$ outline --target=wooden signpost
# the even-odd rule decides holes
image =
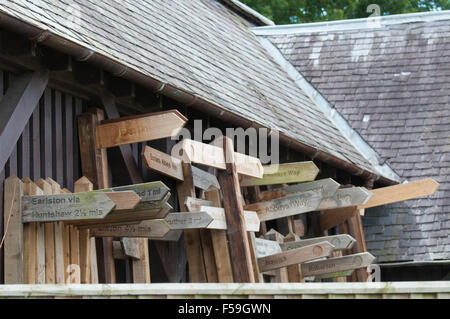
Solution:
[[[172,213],[168,215],[165,219],[170,228],[175,230],[180,229],[199,229],[208,228],[208,225],[214,221],[214,218],[206,212],[183,212],[181,213]]]
[[[148,168],[156,171],[179,181],[183,181],[184,179],[181,162],[181,159],[172,156],[157,150],[148,146],[145,146],[142,155],[144,162]],[[203,190],[217,189],[221,188],[215,175],[209,173],[196,167],[192,166],[192,175],[193,173],[194,186]]]
[[[272,255],[283,252],[282,251],[279,243],[275,241],[263,239],[261,238],[255,238],[256,257],[258,258],[262,258],[271,255]]]
[[[295,241],[285,242],[280,244],[281,249],[284,251],[290,250],[322,242],[327,242],[334,246],[334,250],[340,250],[351,249],[354,244],[355,244],[356,240],[348,234],[340,234],[338,235],[321,237],[317,237],[308,239],[304,239]]]
[[[206,144],[188,139],[184,139],[173,147],[172,151],[172,155],[181,159],[187,162],[197,163],[203,165],[216,168],[222,170],[226,170],[226,164],[230,161],[226,161],[223,148],[209,144]],[[241,153],[233,152],[237,173],[258,178],[263,177],[263,167],[258,159]]]
[[[265,221],[286,217],[295,215],[316,210],[322,198],[313,191],[308,191],[308,192],[287,196],[269,201],[255,203],[245,206],[245,209],[255,211],[257,212],[260,220]]]
[[[319,170],[313,162],[295,162],[297,163],[276,164],[263,166],[264,173],[261,179],[247,176],[240,176],[240,186],[256,186],[289,183],[295,183],[309,181],[313,181],[319,172]]]
[[[319,261],[315,261],[302,264],[302,272],[305,277],[310,276],[322,276],[322,278],[331,277],[337,277],[341,276],[346,275],[349,270],[353,270],[366,267],[370,265],[376,257],[366,252],[352,255],[348,255],[343,257],[337,257]]]
[[[336,192],[341,185],[330,178],[324,179],[315,181],[296,184],[290,185],[286,187],[270,190],[260,192],[258,197],[259,201],[264,201],[282,197],[298,193],[304,193],[302,192],[312,191],[318,194],[323,198],[332,197]]]
[[[139,199],[134,192],[104,193],[87,192],[83,193],[67,194],[44,195],[24,196],[22,200],[22,204],[23,222],[38,222],[61,221],[92,219],[102,219],[115,207],[121,210],[135,207],[139,201]]]
[[[185,201],[185,204],[188,209],[188,211],[192,212],[195,211],[200,211],[200,207],[203,206],[213,206],[213,202],[211,201],[200,199],[195,198],[191,197],[187,197]]]
[[[144,221],[138,224],[122,225],[113,225],[96,227],[90,228],[90,235],[94,237],[129,237],[156,238],[162,238],[172,229],[164,219],[159,219],[155,220]]]
[[[332,252],[335,247],[328,242],[319,242],[319,243],[306,246],[263,257],[258,259],[259,268],[261,272],[264,272],[285,267],[292,265],[298,264],[307,261],[324,257],[329,256]]]
[[[104,120],[96,127],[97,134],[97,143],[98,147],[103,148],[148,141],[167,137],[176,136],[186,123],[187,119],[180,113],[176,110],[165,111],[135,116],[116,118],[118,119]]]
[[[208,225],[207,229],[213,229],[226,230],[227,226],[225,210],[222,208],[205,206],[201,206],[199,211],[205,212],[213,218],[213,221]],[[258,232],[260,228],[260,221],[256,212],[252,211],[244,211],[244,216],[246,231],[253,232]]]
[[[370,191],[363,187],[353,187],[349,188],[345,188],[337,190],[335,194],[331,197],[325,198],[322,200],[316,210],[323,210],[339,208],[344,207],[355,206],[359,205],[364,204],[371,198],[372,194]]]

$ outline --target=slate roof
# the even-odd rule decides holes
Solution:
[[[437,13],[414,14],[383,17],[379,21],[355,20],[265,28],[256,28],[255,32],[266,36],[304,76],[347,120],[377,152],[382,162],[387,162],[403,179],[412,180],[431,177],[440,183],[438,191],[430,197],[368,210],[363,220],[368,248],[377,258],[379,262],[417,260],[450,259],[450,108],[449,103],[450,81],[450,11]]]
[[[1,11],[68,39],[118,61],[149,76],[173,85],[214,103],[229,111],[267,127],[276,129],[290,137],[377,174],[377,169],[340,132],[338,128],[283,71],[268,55],[257,39],[248,29],[248,24],[218,1],[208,0],[181,1],[149,0],[134,1],[130,0],[101,1],[87,0],[68,1],[64,0],[0,0]]]

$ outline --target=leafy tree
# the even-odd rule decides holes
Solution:
[[[450,9],[450,0],[346,0],[248,0],[240,0],[265,16],[271,19],[277,24],[303,23],[310,22],[339,20],[343,19],[364,18],[373,14],[373,11],[366,12],[370,4],[375,4],[379,6],[381,15],[385,15]]]

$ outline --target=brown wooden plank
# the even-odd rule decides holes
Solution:
[[[75,226],[71,225],[69,226],[70,238],[70,265],[76,265],[80,268],[80,272],[75,272],[71,277],[71,283],[81,283],[81,277],[80,256],[80,246],[79,248],[80,234],[78,228]]]
[[[5,284],[24,284],[24,248],[23,227],[21,217],[21,197],[23,194],[23,183],[18,177],[8,177],[4,183],[4,215],[5,235],[3,244],[4,258],[4,278]]]
[[[91,113],[84,113],[78,117],[78,126],[80,149],[80,153],[82,164],[82,169],[83,175],[87,177],[93,184],[95,189],[109,188],[109,178],[107,160],[106,149],[98,149],[95,138],[96,134],[96,128],[99,122],[103,120],[103,115],[102,111],[98,109],[94,109]],[[114,262],[112,254],[112,238],[97,239],[96,243],[98,272],[99,281],[103,283],[115,283],[115,275]]]
[[[361,209],[384,205],[388,204],[431,195],[438,189],[439,185],[436,181],[430,178],[420,180],[407,183],[375,189],[371,191],[373,195],[366,204],[357,206]]]
[[[29,119],[38,103],[47,84],[49,75],[49,71],[38,71],[34,72],[26,72],[16,77],[10,84],[8,89],[0,102],[0,108],[2,111],[0,117],[0,145],[2,145],[2,151],[0,154],[0,169],[3,169]]]
[[[55,269],[55,279],[57,284],[65,283],[66,272],[65,255],[67,256],[68,252],[64,253],[64,246],[68,247],[67,242],[68,238],[67,236],[67,231],[65,236],[64,226],[63,222],[55,222],[53,228],[54,226],[54,231]],[[61,190],[61,186],[54,180],[50,178],[46,178],[46,181],[51,185],[52,194],[60,194]],[[67,264],[67,257],[66,262]]]
[[[200,234],[199,230],[191,229],[193,230],[184,230],[184,237],[188,261],[190,282],[207,282],[207,276],[204,263]],[[191,165],[187,163],[182,163],[184,180],[183,182],[178,182],[177,187],[178,200],[180,211],[188,211],[188,210],[185,204],[187,197],[195,197],[195,193]]]
[[[138,238],[136,240],[138,244],[140,255],[139,261],[134,259],[132,261],[133,279],[133,283],[150,283],[150,267],[149,258],[148,243],[148,239]]]
[[[64,155],[64,185],[70,190],[74,190],[74,171],[73,166],[74,162],[73,160],[74,156],[74,152],[73,111],[73,98],[69,95],[65,95],[63,121],[63,139],[64,143],[63,145],[65,150]]]
[[[225,230],[210,230],[212,244],[213,248],[218,280],[218,282],[222,283],[233,282],[233,276],[227,238]],[[215,207],[221,207],[220,192],[216,189],[214,190],[205,192],[205,196],[206,200],[212,201]]]
[[[45,252],[45,284],[52,284],[56,283],[55,264],[55,234],[54,223],[44,223]],[[48,182],[43,179],[39,179],[36,183],[42,190],[44,195],[48,195],[52,194],[52,186]]]
[[[23,225],[24,247],[24,283],[29,284],[36,284],[36,276],[37,260],[36,256],[37,232],[37,223],[29,223]],[[38,189],[37,185],[33,183],[29,177],[22,178],[23,186],[23,195],[38,195]]]
[[[79,247],[80,269],[80,279],[81,283],[91,283],[91,254],[90,233],[89,229],[82,229],[79,233]],[[93,185],[86,177],[82,177],[74,183],[74,192],[85,192],[93,190]]]
[[[185,117],[176,110],[167,111],[145,114],[136,116],[116,118],[104,121],[98,126],[97,141],[100,148],[104,148],[147,141],[169,137],[176,135],[183,128],[187,121]]]
[[[353,255],[354,254],[367,252],[364,233],[361,219],[360,210],[357,208],[355,208],[351,211],[353,216],[347,219],[346,223],[348,227],[349,235],[353,237],[356,241],[351,250]],[[362,282],[366,282],[368,278],[368,271],[364,268],[360,268],[355,271],[357,281]]]
[[[324,211],[319,217],[319,223],[320,229],[322,232],[334,227],[343,223],[348,219],[353,216],[353,213],[354,207],[344,207],[346,208],[341,208],[330,210]]]
[[[235,282],[254,282],[253,268],[250,249],[245,225],[243,205],[238,176],[235,163],[233,143],[231,138],[223,137],[223,149],[226,166],[226,170],[218,172],[218,177],[223,196],[223,203],[226,214],[227,224],[227,231],[230,247],[230,254],[232,265],[233,275]]]
[[[273,271],[274,276],[270,279],[270,282],[278,282],[285,283],[289,281],[288,272],[287,273],[287,268],[281,268]],[[273,229],[269,230],[264,236],[265,239],[275,241],[279,243],[283,243],[284,241],[284,236]]]
[[[288,281],[291,282],[304,282],[303,276],[301,270],[301,266],[297,264],[298,265],[292,265],[287,267]],[[291,232],[284,238],[284,242],[291,242],[296,241],[298,238],[294,230],[293,232]],[[292,218],[290,222],[294,222]]]

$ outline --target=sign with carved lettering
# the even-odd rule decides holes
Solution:
[[[264,173],[262,178],[254,178],[247,176],[240,176],[240,185],[243,186],[267,185],[289,183],[296,183],[300,182],[311,181],[315,179],[319,171],[316,165],[312,161],[301,162],[267,165],[263,166]]]
[[[170,231],[170,227],[165,220],[161,219],[155,220],[143,221],[137,224],[123,225],[110,225],[90,228],[90,235],[94,237],[132,237],[155,238],[162,238]]]
[[[172,155],[185,161],[199,164],[223,170],[226,168],[225,158],[223,148],[209,144],[206,144],[188,139],[184,139],[172,148]],[[251,176],[258,178],[263,177],[263,168],[259,159],[240,153],[234,152],[234,159],[237,171],[239,174]]]
[[[272,255],[283,252],[282,251],[279,243],[275,241],[263,239],[261,238],[255,238],[256,253],[256,257],[259,258],[265,257],[271,255]]]
[[[148,146],[145,146],[144,150],[142,155],[144,162],[148,168],[159,172],[170,177],[180,181],[184,181],[184,178],[180,159],[176,158]]]
[[[356,269],[368,267],[374,260],[376,258],[368,252],[363,252],[365,253],[361,253],[339,257],[331,258],[324,260],[302,263],[302,273],[304,277],[311,276],[315,276],[334,273],[343,272]]]
[[[347,234],[341,234],[337,235],[312,238],[308,239],[304,239],[290,242],[285,242],[280,244],[280,246],[283,251],[303,247],[309,245],[315,244],[319,242],[324,242],[324,241],[328,242],[334,246],[334,250],[343,250],[352,248],[356,241],[353,237]]]
[[[344,207],[355,206],[364,204],[371,198],[372,194],[370,191],[363,187],[352,187],[350,188],[346,188],[338,189],[335,194],[331,197],[323,198],[318,207],[317,210],[323,210],[339,208]]]
[[[175,110],[166,111],[146,114],[142,115],[123,117],[103,121],[96,127],[97,139],[97,144],[99,148],[104,148],[153,140],[169,137],[177,135],[187,122],[187,120],[181,113]]]
[[[116,205],[105,193],[87,192],[82,193],[26,196],[22,196],[22,214],[24,223],[33,222],[67,221],[72,220],[103,219]]]
[[[328,256],[331,254],[334,248],[330,243],[326,242],[321,242],[316,244],[294,249],[271,255],[262,258],[258,258],[258,263],[260,271],[263,272],[281,268],[286,267],[292,265],[303,263],[303,262]]]
[[[133,191],[141,198],[141,202],[136,209],[146,209],[149,203],[146,202],[162,201],[166,197],[170,190],[165,184],[159,181],[145,183],[129,185],[116,187],[93,191],[96,192],[108,192],[129,191]]]
[[[204,212],[183,212],[179,213],[172,213],[168,215],[165,219],[171,229],[201,229],[205,228],[214,220],[208,213]]]
[[[170,230],[167,234],[160,238],[152,238],[152,240],[161,241],[175,242],[179,241],[183,233],[183,230]]]
[[[213,207],[205,206],[201,206],[200,211],[208,213],[214,220],[208,225],[207,229],[215,229],[226,230],[227,228],[226,218],[224,208]],[[244,211],[244,217],[246,225],[246,230],[252,232],[258,232],[260,227],[260,221],[256,212],[252,211]]]
[[[245,206],[245,209],[249,210],[256,211],[260,220],[264,221],[276,219],[295,215],[316,210],[322,198],[311,190],[307,192],[293,195],[275,199],[273,200],[255,203]]]

